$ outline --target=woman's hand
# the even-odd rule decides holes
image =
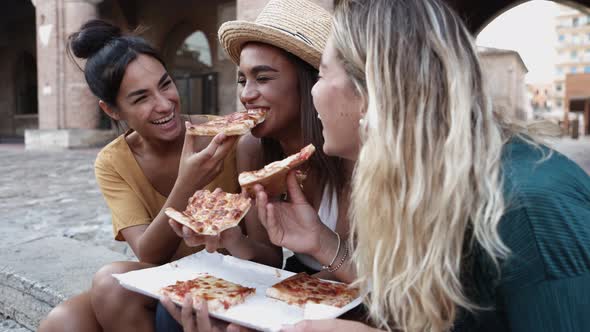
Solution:
[[[202,143],[203,138],[197,136],[191,135],[186,133],[179,168],[177,183],[184,185],[189,186],[192,191],[202,188],[213,180],[218,175],[222,172],[225,158],[232,149],[236,141],[238,136],[227,136],[223,133],[216,135],[204,149],[201,149]]]
[[[292,170],[287,177],[287,185],[290,202],[279,202],[269,203],[268,199],[268,195],[264,192],[264,188],[259,184],[254,187],[256,194],[256,201],[259,218],[262,224],[266,229],[270,240],[274,245],[285,247],[295,252],[309,254],[315,257],[325,246],[322,242],[328,239],[335,238],[335,234],[319,220],[319,216],[315,210],[307,201],[302,190],[295,177],[295,173]]]
[[[235,324],[228,324],[219,320],[210,318],[206,301],[203,301],[197,309],[196,315],[193,314],[193,303],[190,296],[186,296],[183,305],[181,309],[174,305],[170,299],[166,297],[162,300],[162,304],[177,322],[182,325],[184,332],[216,332],[227,331],[229,332],[252,331],[248,329]]]
[[[349,332],[379,331],[359,322],[347,320],[337,319],[331,319],[329,320],[307,320],[291,326],[286,326],[280,331],[287,332],[306,332],[310,331],[321,332],[335,331],[344,332],[351,331]]]

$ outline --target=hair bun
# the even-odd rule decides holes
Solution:
[[[76,32],[69,36],[70,47],[73,53],[76,57],[86,59],[92,56],[104,47],[107,43],[116,38],[121,36],[122,32],[120,28],[104,21],[95,19],[87,22],[83,25],[78,32]]]

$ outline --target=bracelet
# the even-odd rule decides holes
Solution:
[[[338,241],[337,250],[335,255],[330,263],[326,266],[322,266],[322,269],[325,270],[329,270],[332,266],[336,260],[340,251],[341,244],[341,240],[340,236],[336,231],[335,233],[337,236]]]
[[[345,249],[344,253],[339,263],[336,267],[329,269],[327,270],[332,273],[338,270],[344,263],[349,254],[349,251],[348,246],[344,245]]]

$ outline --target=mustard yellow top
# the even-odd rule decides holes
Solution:
[[[121,233],[122,229],[133,226],[148,224],[157,216],[167,199],[154,188],[145,175],[136,160],[125,138],[127,132],[111,142],[100,151],[95,162],[95,174],[97,182],[111,212],[114,235],[117,241],[126,241]],[[237,181],[236,155],[234,149],[229,155],[224,162],[223,172],[205,188],[212,190],[218,187],[227,192],[235,193],[239,192],[239,185]]]

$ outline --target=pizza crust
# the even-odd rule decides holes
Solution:
[[[298,153],[292,155],[282,160],[271,163],[259,170],[253,171],[243,172],[239,174],[238,181],[243,190],[247,192],[252,197],[254,194],[253,186],[260,183],[263,186],[266,193],[271,196],[277,196],[287,191],[287,186],[286,179],[288,172],[299,166],[308,160],[315,151],[315,148],[311,143]],[[302,173],[297,176],[300,184],[305,177]]]

